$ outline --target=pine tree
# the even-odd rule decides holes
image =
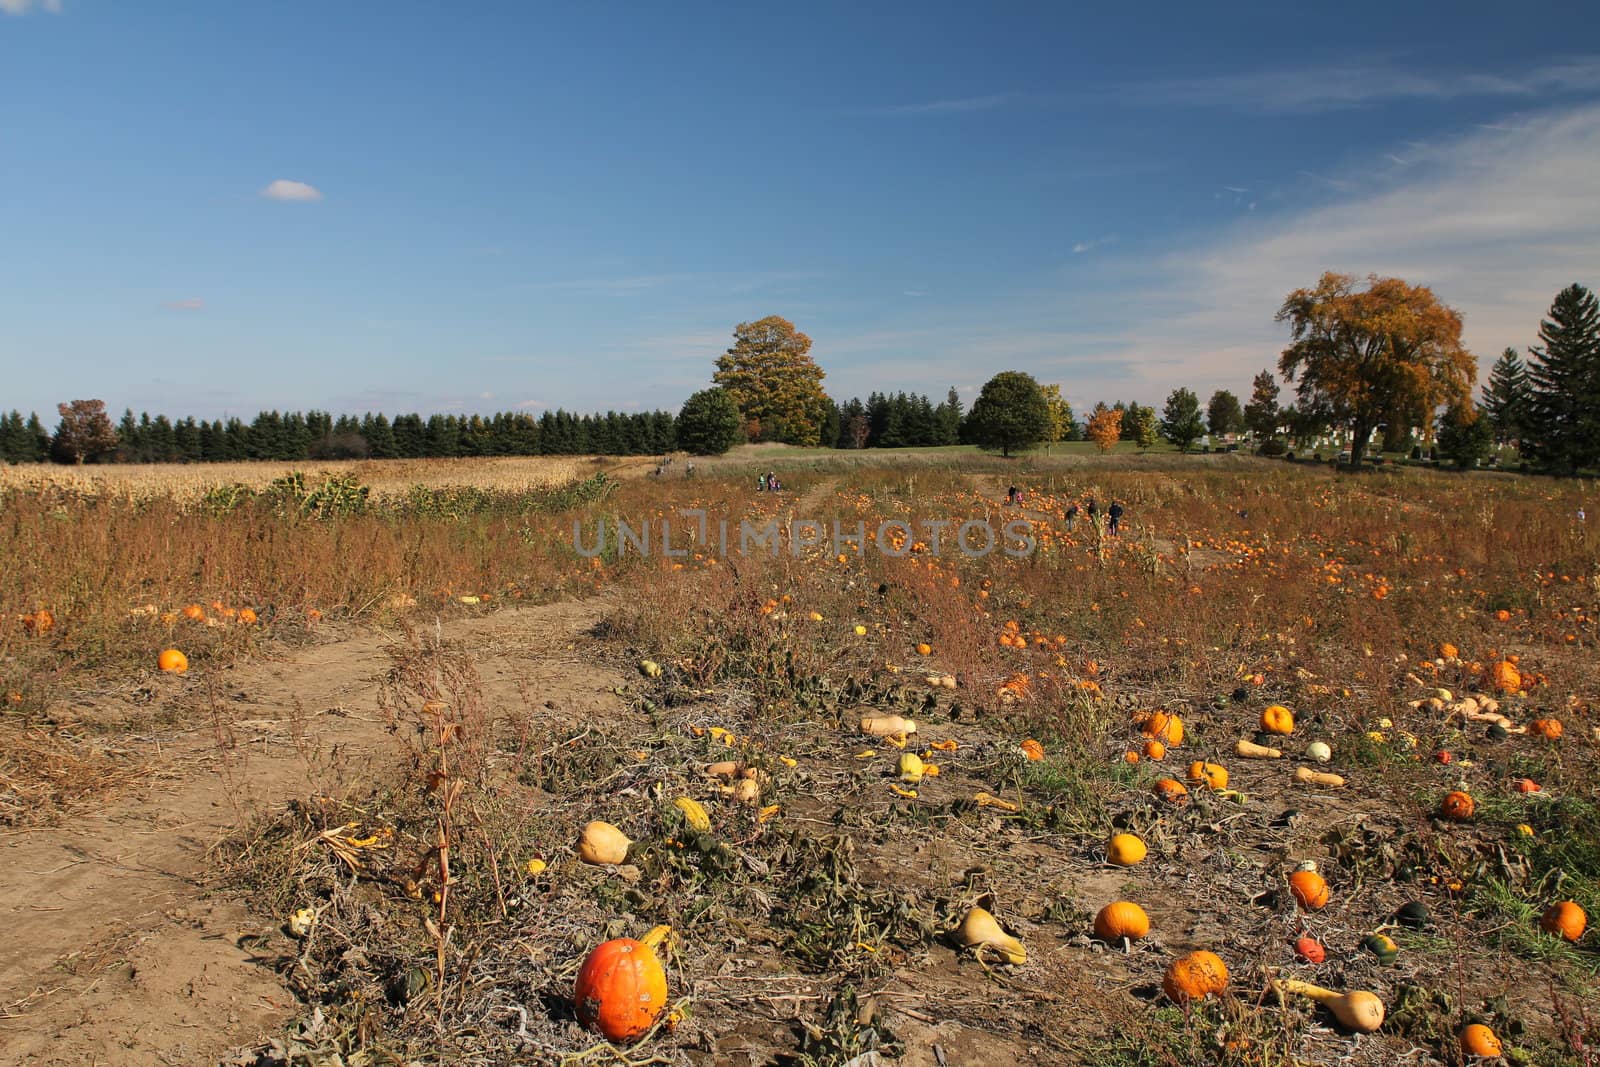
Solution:
[[[1244,426],[1258,439],[1275,437],[1282,419],[1279,404],[1279,388],[1271,370],[1264,370],[1254,377],[1251,398],[1243,410]]]
[[[1494,365],[1484,389],[1483,410],[1493,428],[1495,440],[1501,443],[1515,443],[1520,441],[1526,426],[1531,395],[1531,390],[1526,367],[1517,349],[1508,347]]]
[[[1541,346],[1531,346],[1527,373],[1531,394],[1524,431],[1525,450],[1544,468],[1569,473],[1600,463],[1600,303],[1591,291],[1575,283],[1558,294],[1540,328]]]

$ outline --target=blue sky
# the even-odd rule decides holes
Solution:
[[[0,0],[0,407],[51,413],[58,400],[101,396],[111,407],[212,417],[267,408],[405,412],[675,407],[707,379],[736,322],[782,313],[811,335],[832,396],[959,387],[969,400],[992,372],[1019,368],[1062,387],[1077,407],[1117,398],[1159,403],[1174,386],[1244,392],[1285,341],[1271,317],[1284,294],[1328,269],[1401,274],[1461,309],[1484,370],[1503,346],[1529,344],[1555,291],[1573,281],[1600,286],[1600,5],[1575,3],[1073,4],[544,5],[529,2]]]

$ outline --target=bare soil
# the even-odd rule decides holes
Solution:
[[[210,889],[215,844],[265,810],[314,793],[356,788],[378,768],[395,762],[400,750],[377,705],[377,683],[389,665],[394,634],[366,633],[271,659],[244,663],[209,679],[193,675],[165,683],[156,708],[180,724],[128,739],[153,769],[137,795],[122,795],[59,826],[18,830],[0,838],[0,913],[8,934],[0,960],[0,1062],[13,1065],[213,1063],[230,1048],[261,1042],[300,1009],[256,951],[271,920]],[[605,601],[597,599],[513,610],[441,623],[440,636],[472,644],[491,705],[522,706],[530,696],[547,715],[567,721],[617,714],[617,677],[575,647],[605,612]],[[112,706],[91,709],[96,720],[113,721],[153,711]]]

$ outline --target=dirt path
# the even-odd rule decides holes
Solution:
[[[0,839],[0,913],[8,935],[0,960],[0,1064],[208,1064],[229,1048],[261,1039],[293,1013],[294,1000],[241,942],[264,921],[236,902],[206,893],[210,848],[254,814],[311,793],[361,781],[399,755],[377,707],[378,681],[389,666],[392,635],[366,634],[269,661],[252,662],[221,673],[212,723],[140,738],[161,770],[143,796],[116,800],[100,812]],[[611,691],[622,679],[585,658],[573,645],[604,616],[608,602],[593,598],[446,622],[438,631],[445,640],[471,644],[489,705],[502,713],[533,703],[537,714],[568,719],[615,712],[620,703]]]

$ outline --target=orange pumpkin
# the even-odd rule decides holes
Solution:
[[[1572,901],[1563,901],[1552,905],[1546,910],[1541,919],[1540,925],[1545,932],[1558,936],[1569,942],[1575,942],[1581,938],[1587,926],[1587,914],[1581,906]]]
[[[179,650],[170,648],[158,653],[158,669],[166,673],[184,673],[188,668],[188,662],[184,653]]]
[[[1319,964],[1325,961],[1326,953],[1324,946],[1313,937],[1306,935],[1297,939],[1294,944],[1294,948],[1297,955],[1308,963]]]
[[[197,603],[191,603],[183,608],[181,613],[183,617],[192,621],[204,621],[206,617],[206,613],[204,607]]]
[[[1196,761],[1189,766],[1187,777],[1190,781],[1199,784],[1203,784],[1213,790],[1221,790],[1226,789],[1229,779],[1227,770],[1219,764]]]
[[[1524,778],[1519,780],[1515,783],[1515,787],[1518,792],[1526,794],[1540,792],[1542,787],[1532,779]]]
[[[1176,746],[1182,743],[1184,732],[1183,722],[1177,715],[1165,712],[1153,712],[1144,721],[1142,728],[1144,736],[1162,741],[1167,745]]]
[[[1228,985],[1228,970],[1223,961],[1213,953],[1202,949],[1178,958],[1169,964],[1163,979],[1163,990],[1168,998],[1179,1004],[1221,994]]]
[[[1291,893],[1300,906],[1308,910],[1317,911],[1325,907],[1329,900],[1329,890],[1324,878],[1316,871],[1298,870],[1291,875],[1289,881]]]
[[[1286,736],[1292,734],[1294,727],[1294,720],[1292,712],[1286,706],[1275,704],[1269,706],[1263,710],[1260,720],[1260,726],[1262,731],[1273,734]]]
[[[1037,740],[1029,738],[1023,741],[1020,746],[1021,750],[1031,762],[1041,760],[1046,756],[1042,745]]]
[[[1502,692],[1516,692],[1522,688],[1522,677],[1517,667],[1508,660],[1500,660],[1489,664],[1483,676],[1482,683],[1487,690]]]
[[[1457,790],[1446,795],[1441,804],[1440,813],[1442,818],[1452,821],[1465,821],[1471,818],[1475,811],[1475,803],[1473,799],[1468,793]]]
[[[1146,741],[1143,747],[1143,754],[1145,758],[1156,761],[1162,760],[1166,754],[1166,746],[1159,740],[1151,739]]]
[[[1188,797],[1188,791],[1185,785],[1169,778],[1156,781],[1154,788],[1158,796],[1172,804],[1177,805],[1186,804]]]
[[[932,650],[930,645],[926,643],[920,643],[916,645],[916,650],[919,655],[926,656],[931,655]]]
[[[1493,1031],[1485,1025],[1475,1023],[1465,1026],[1460,1034],[1460,1044],[1462,1053],[1469,1057],[1492,1058],[1501,1056],[1503,1052],[1502,1044]]]
[[[257,623],[258,617],[255,611],[249,608],[239,609],[237,615],[237,619],[240,624],[247,625]]]
[[[1150,932],[1150,920],[1144,910],[1134,902],[1118,901],[1101,908],[1094,921],[1095,936],[1111,943],[1126,938],[1135,940],[1145,937]]]
[[[1548,740],[1559,740],[1563,734],[1563,724],[1556,717],[1534,719],[1530,724],[1530,729],[1536,734]]]
[[[1455,645],[1446,642],[1439,645],[1439,657],[1448,660],[1457,658],[1460,652]]]
[[[655,950],[670,931],[663,926],[654,929],[641,940],[622,938],[604,942],[591,952],[578,973],[574,995],[576,1014],[581,1024],[614,1042],[632,1041],[651,1029],[665,1005],[667,997],[666,976]]]
[[[54,615],[47,609],[41,607],[38,611],[22,616],[22,622],[25,630],[34,635],[41,635],[51,630],[55,624]]]

